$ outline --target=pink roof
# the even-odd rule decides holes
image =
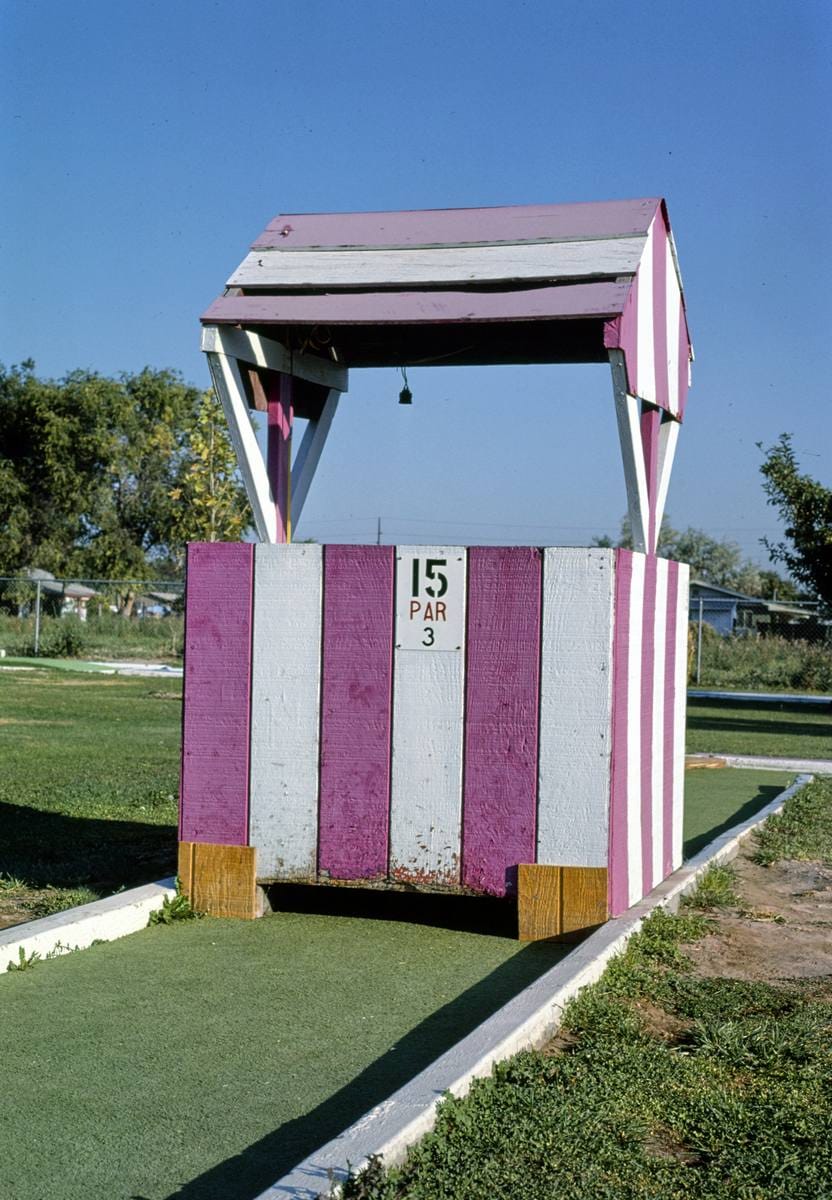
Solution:
[[[576,204],[370,213],[278,214],[259,236],[220,296],[201,317],[204,324],[236,324],[300,345],[312,334],[337,350],[339,360],[350,366],[430,362],[605,361],[610,350],[621,350],[626,364],[629,392],[681,416],[692,355],[676,254],[664,201],[647,199]]]

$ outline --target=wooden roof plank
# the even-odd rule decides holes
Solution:
[[[511,206],[392,212],[278,214],[253,243],[254,249],[278,246],[283,249],[353,247],[426,247],[451,244],[466,245],[573,238],[598,238],[646,234],[660,201],[657,197],[631,200],[552,205]]]
[[[470,322],[527,321],[589,317],[614,317],[622,312],[630,285],[626,282],[592,282],[553,287],[534,288],[502,292],[426,291],[408,292],[336,293],[316,295],[252,295],[219,297],[200,318],[204,324],[279,325],[343,324],[347,325],[444,324]]]
[[[646,234],[608,239],[467,247],[404,249],[276,251],[258,250],[251,252],[228,280],[228,286],[245,288],[390,287],[412,285],[489,283],[613,276],[635,273],[645,247]]]

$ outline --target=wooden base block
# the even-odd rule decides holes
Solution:
[[[607,890],[607,868],[562,867],[537,864],[520,864],[518,871],[518,936],[521,941],[552,939],[568,940],[603,923],[608,919]]]
[[[189,899],[193,909],[215,916],[254,919],[262,914],[262,895],[256,884],[256,851],[254,847],[187,842],[179,842],[178,868],[181,890]]]

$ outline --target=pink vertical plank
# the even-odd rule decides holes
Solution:
[[[604,323],[604,346],[608,349],[619,349],[623,351],[627,378],[627,387],[629,395],[637,395],[638,345],[638,328],[637,330],[639,276],[637,272],[632,279],[621,315]]]
[[[471,548],[469,558],[467,677],[463,811],[463,885],[478,891],[500,895],[516,893],[516,865],[535,862],[539,685],[541,552],[530,548]]]
[[[642,657],[640,713],[641,717],[641,826],[642,852],[642,895],[646,895],[653,887],[652,870],[653,823],[652,809],[653,687],[655,661],[655,618],[657,562],[654,554],[647,554],[645,562],[644,595],[642,625]]]
[[[630,599],[632,576],[632,551],[617,549],[615,560],[615,607],[614,612],[612,706],[612,756],[610,810],[609,889],[609,906],[612,917],[618,915],[629,908],[628,852],[628,755],[629,683]]]
[[[191,543],[188,548],[183,723],[183,744],[179,840],[244,846],[248,839],[248,801],[253,545],[241,543]]]
[[[672,871],[673,795],[675,732],[675,682],[678,582],[679,575],[678,563],[670,561],[668,567],[667,603],[666,616],[666,639],[664,685],[664,716],[663,803],[663,849],[662,853],[663,873],[665,877]]]
[[[662,410],[642,402],[640,426],[646,477],[648,508],[647,550],[649,554],[655,554],[660,531],[656,526],[656,503],[658,484],[659,431],[662,418]]]
[[[267,471],[275,504],[277,522],[277,542],[284,543],[291,540],[290,504],[290,483],[291,441],[293,418],[293,380],[291,376],[281,373],[269,372],[266,379],[267,415]]]
[[[389,819],[394,547],[373,546],[326,546],[324,552],[324,596],[319,835],[319,872],[336,879],[382,878],[387,872]]]

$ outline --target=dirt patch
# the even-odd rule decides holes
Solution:
[[[646,1032],[665,1043],[674,1045],[683,1040],[684,1036],[691,1027],[692,1022],[669,1013],[662,1008],[644,998],[636,1002],[635,1007],[641,1018]]]
[[[740,904],[715,915],[716,928],[713,933],[684,948],[700,976],[729,977],[748,981],[774,982],[798,979],[809,980],[832,976],[832,868],[821,863],[785,860],[766,867],[758,865],[742,852],[734,862]]]

